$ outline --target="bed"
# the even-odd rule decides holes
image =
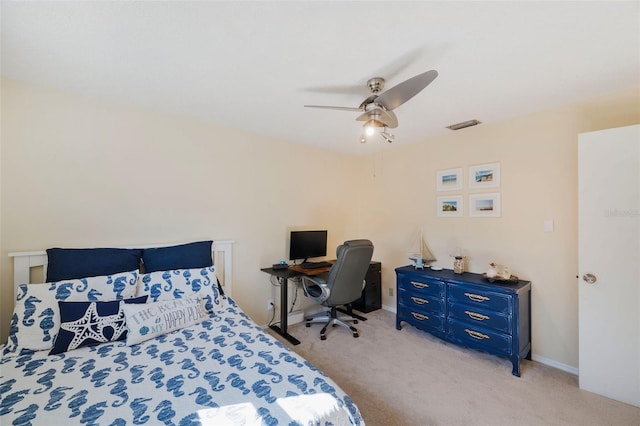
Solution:
[[[137,425],[142,424],[201,425],[364,425],[361,414],[353,402],[334,381],[258,327],[232,299],[232,241],[209,241],[211,266],[148,272],[132,271],[108,275],[99,282],[84,278],[49,281],[50,272],[65,266],[63,262],[52,262],[54,252],[13,253],[16,303],[8,342],[0,347],[0,425]],[[45,267],[46,284],[29,284],[30,269],[39,266]],[[60,317],[51,315],[52,305],[37,306],[54,291]],[[148,246],[140,249],[142,253],[182,246]],[[97,339],[113,340],[99,344],[86,337],[95,331],[100,326]],[[126,338],[119,335],[122,321],[127,329]],[[71,268],[90,262],[72,262]],[[159,329],[170,322],[174,328]],[[144,267],[151,266],[152,262],[143,261]]]

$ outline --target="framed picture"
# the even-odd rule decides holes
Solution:
[[[473,166],[469,166],[469,188],[491,188],[500,187],[500,163],[491,163],[487,164]]]
[[[501,217],[501,204],[500,193],[482,193],[480,194],[469,194],[469,215],[472,217]]]
[[[462,196],[441,196],[437,198],[437,216],[442,217],[463,217],[463,200]]]
[[[437,178],[437,191],[441,191],[462,190],[462,168],[455,168],[453,169],[442,170],[436,172]]]

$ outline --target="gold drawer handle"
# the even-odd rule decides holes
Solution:
[[[419,320],[428,320],[429,318],[428,316],[421,314],[413,312],[411,312],[414,317]]]
[[[490,319],[490,317],[485,315],[480,314],[475,312],[469,311],[465,311],[465,315],[466,314],[470,317],[475,320],[482,321]]]
[[[487,335],[473,330],[465,329],[465,333],[466,332],[472,337],[479,340],[490,339],[490,336]]]
[[[427,284],[414,281],[411,281],[411,283],[414,287],[419,288],[427,288],[430,286]]]
[[[464,293],[464,295],[468,297],[470,299],[477,302],[482,302],[490,300],[490,298],[488,297],[470,293]]]
[[[410,298],[412,299],[414,303],[422,305],[430,303],[427,300],[413,296]]]

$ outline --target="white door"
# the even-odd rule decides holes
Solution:
[[[640,125],[580,134],[578,148],[579,255],[579,388],[630,404],[640,406],[640,208]]]

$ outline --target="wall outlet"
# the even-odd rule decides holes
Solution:
[[[388,293],[389,297],[393,297],[394,295],[394,290],[391,286],[389,289],[388,287]]]
[[[268,311],[272,311],[271,310],[275,309],[275,305],[273,300],[269,300],[267,303],[267,307]]]

